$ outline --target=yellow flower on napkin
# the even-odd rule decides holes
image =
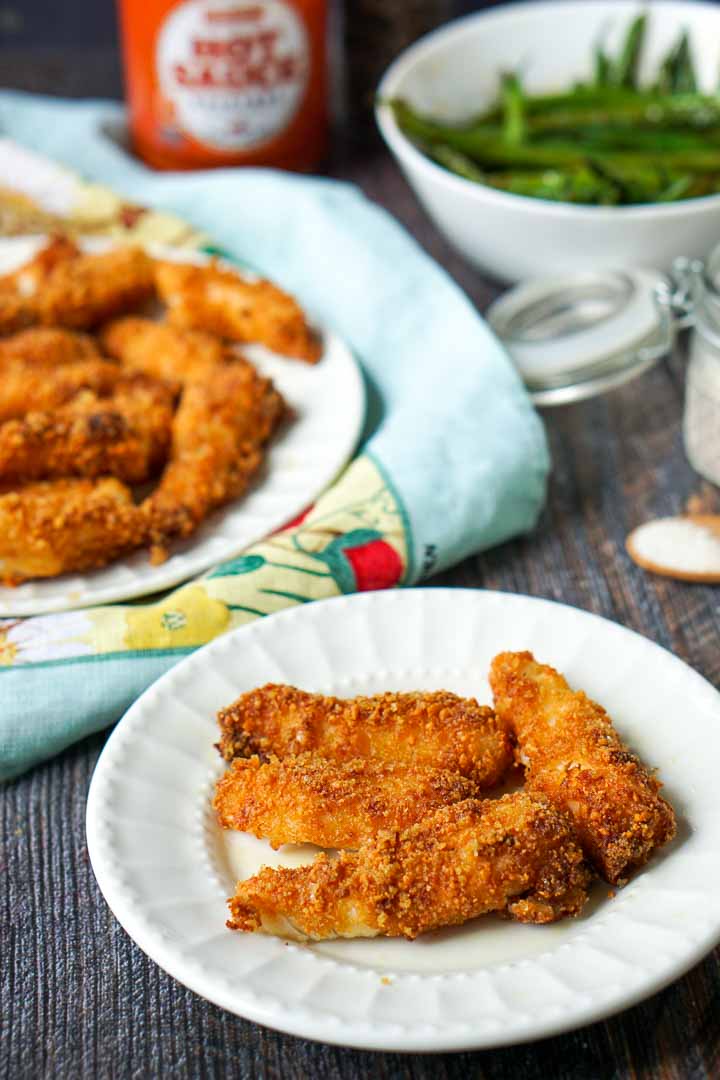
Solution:
[[[127,649],[136,650],[193,647],[207,642],[228,628],[230,613],[226,605],[208,595],[205,589],[196,583],[176,591],[156,604],[127,608],[124,612],[126,627],[123,644]]]

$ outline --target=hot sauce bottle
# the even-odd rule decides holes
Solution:
[[[246,164],[308,171],[318,164],[326,149],[328,126],[326,62],[327,0],[119,0],[131,137],[136,151],[149,165],[161,169],[192,169]]]

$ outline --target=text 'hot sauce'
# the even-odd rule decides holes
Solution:
[[[326,60],[326,0],[123,0],[119,0],[132,140],[137,153],[156,169],[186,169],[245,164],[303,170],[315,166],[324,153],[327,139]]]

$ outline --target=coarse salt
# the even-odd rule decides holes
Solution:
[[[632,536],[632,543],[635,553],[641,558],[656,565],[689,573],[720,573],[720,539],[713,531],[689,518],[666,518],[649,522],[635,530]]]

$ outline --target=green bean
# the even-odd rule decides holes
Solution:
[[[602,148],[612,150],[634,150],[660,153],[668,151],[701,150],[713,147],[720,148],[720,127],[701,134],[691,132],[687,133],[672,130],[634,129],[630,127],[615,127],[608,125],[595,125],[575,128],[570,131],[557,133],[557,137],[571,139],[578,144],[590,148]],[[547,135],[539,135],[530,140],[534,145],[542,145],[551,137]]]
[[[686,196],[689,192],[693,183],[693,179],[692,175],[686,174],[669,182],[665,189],[658,194],[656,202],[667,202],[676,201]]]
[[[587,166],[579,169],[561,172],[554,170],[547,170],[486,174],[485,183],[489,186],[513,194],[555,201],[609,205],[616,205],[619,201],[620,195],[618,187],[601,177]]]
[[[676,66],[673,88],[676,93],[692,93],[697,91],[697,82],[694,69],[687,32],[684,32],[680,40],[677,51]]]
[[[591,147],[587,152],[570,138],[560,138],[532,143],[510,144],[493,128],[458,128],[433,122],[420,117],[401,102],[395,102],[395,113],[403,130],[423,142],[431,144],[443,143],[461,152],[482,165],[511,165],[533,167],[561,167],[565,165],[584,165],[589,158],[606,159],[628,164],[653,162],[653,156],[661,155],[663,163],[670,167],[708,171],[720,168],[720,147],[697,147],[655,150],[645,153],[635,150],[616,150],[603,147]]]
[[[487,174],[480,169],[471,159],[461,152],[441,143],[425,148],[429,156],[438,163],[450,171],[467,179],[482,183],[487,182]]]
[[[720,192],[720,86],[716,94],[700,93],[688,33],[683,30],[646,85],[639,85],[641,60],[649,17],[643,13],[630,21],[617,54],[612,57],[600,41],[594,46],[592,74],[565,91],[548,94],[527,94],[516,72],[502,75],[497,103],[464,123],[444,123],[419,113],[404,101],[389,101],[401,130],[437,163],[466,179],[506,191],[541,198],[606,205],[675,201]]]
[[[641,100],[616,106],[600,106],[557,109],[541,114],[530,113],[526,120],[527,131],[531,134],[577,128],[592,125],[623,125],[630,129],[635,130],[640,127],[656,130],[681,128],[702,131],[720,126],[720,101],[692,102],[658,97],[653,100]]]
[[[608,85],[610,77],[610,62],[609,58],[601,46],[596,46],[594,52],[594,80],[592,85],[595,90]]]
[[[562,171],[549,169],[508,172],[487,172],[479,169],[473,161],[454,149],[442,144],[424,148],[437,163],[460,176],[506,192],[548,200],[601,205],[611,205],[677,201],[682,198],[699,197],[720,191],[720,174],[673,174],[660,167],[630,169],[597,161]]]
[[[637,85],[637,70],[644,40],[647,20],[645,15],[641,14],[632,21],[629,27],[620,53],[615,63],[611,66],[610,77],[613,84],[620,87],[627,87],[635,89]]]
[[[513,74],[507,74],[502,77],[501,84],[501,95],[503,106],[503,138],[510,144],[519,144],[523,142],[526,132],[523,97],[522,89],[518,77]]]
[[[663,116],[683,119],[697,113],[703,117],[712,116],[717,120],[720,116],[720,96],[697,93],[660,93],[656,88],[634,91],[619,87],[601,87],[586,87],[559,94],[526,96],[524,104],[526,117],[530,118],[538,116],[548,117],[559,111],[570,114],[593,110],[597,111],[619,113],[632,117],[645,115],[649,109]],[[501,114],[496,107],[477,116],[471,123],[485,124],[498,122]]]
[[[692,58],[688,33],[684,31],[676,44],[672,47],[663,60],[660,67],[656,87],[658,91],[664,94],[693,94],[697,92],[698,85]]]

